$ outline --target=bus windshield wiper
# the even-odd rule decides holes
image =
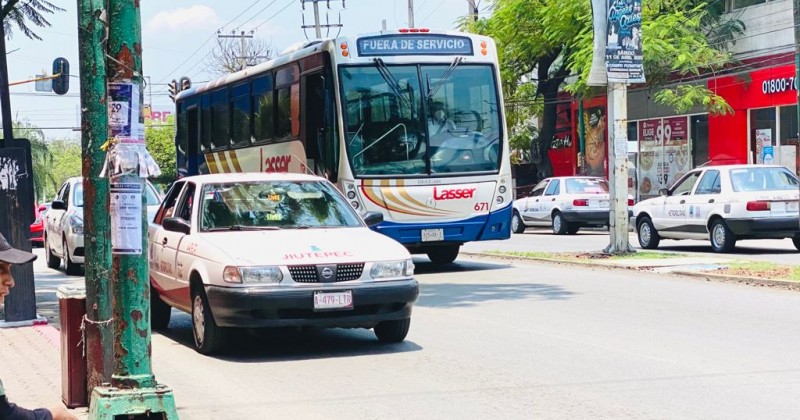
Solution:
[[[430,88],[430,79],[428,78],[429,91],[426,99],[432,98],[444,85],[450,77],[454,71],[456,67],[462,63],[464,57],[456,57],[449,67],[444,71],[440,77],[439,81],[435,84],[433,88]]]
[[[379,73],[402,103],[411,110],[411,104],[409,98],[406,97],[398,81],[391,72],[382,59],[378,58],[374,58],[374,62]]]

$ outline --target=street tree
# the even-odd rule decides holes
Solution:
[[[531,144],[531,156],[541,178],[552,175],[552,168],[547,151],[551,146],[556,129],[558,96],[562,89],[579,96],[602,95],[603,91],[586,85],[594,51],[590,0],[496,0],[492,5],[493,12],[490,17],[473,22],[461,22],[467,29],[492,36],[497,42],[506,97],[514,97],[529,77],[535,85],[535,97],[542,100],[541,120],[538,139]],[[743,25],[726,23],[715,10],[695,0],[652,0],[642,4],[642,26],[645,73],[648,79],[647,87],[656,90],[655,101],[675,107],[678,111],[702,104],[710,113],[726,113],[731,109],[723,99],[698,82],[708,71],[719,71],[733,60],[726,50],[736,35],[744,29]],[[673,84],[676,77],[688,83]],[[719,25],[715,32],[711,24],[715,22]],[[723,27],[727,32],[727,38],[721,35]]]
[[[55,182],[56,188],[64,183],[68,178],[82,175],[82,153],[80,141],[73,139],[58,139],[49,141],[49,148],[53,155],[52,175]],[[55,195],[55,188],[52,193],[48,192],[48,198]]]
[[[33,30],[30,25],[32,24],[40,28],[52,26],[45,15],[66,10],[46,0],[7,0],[3,2],[0,12],[0,18],[2,18],[4,34],[9,38],[12,34],[12,26],[16,26],[25,36],[31,39],[42,40]]]
[[[170,185],[177,177],[175,138],[176,130],[174,116],[168,116],[166,123],[156,122],[150,120],[146,121],[146,127],[145,136],[147,149],[158,164],[163,174],[158,179],[154,179],[153,182],[160,185],[164,189]]]
[[[54,156],[50,149],[45,137],[43,131],[36,126],[26,121],[17,121],[13,123],[15,136],[16,138],[29,140],[31,145],[32,169],[32,176],[34,187],[35,200],[38,200],[46,196],[49,191],[55,188],[56,181],[53,176],[52,167]]]
[[[208,60],[207,65],[210,72],[218,76],[233,73],[269,60],[273,57],[274,53],[270,45],[266,40],[258,38],[252,38],[241,40],[233,37],[217,38],[217,44],[213,50]]]

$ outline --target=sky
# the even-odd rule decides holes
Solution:
[[[308,2],[304,13],[299,0],[227,0],[223,1],[157,0],[141,0],[144,75],[151,80],[145,94],[145,103],[149,102],[152,94],[153,109],[157,111],[174,111],[174,106],[167,94],[167,82],[187,75],[195,83],[213,79],[208,72],[208,58],[216,42],[216,34],[255,30],[254,35],[270,43],[276,52],[307,38],[302,29],[304,14],[306,25],[314,22],[312,4]],[[43,40],[29,40],[17,30],[7,42],[9,78],[11,82],[26,80],[46,70],[51,75],[53,59],[65,57],[70,63],[71,74],[78,76],[77,0],[54,2],[66,10],[46,17],[53,26],[34,30]],[[79,138],[81,134],[71,128],[80,126],[79,105],[79,79],[71,76],[69,93],[63,96],[35,91],[34,82],[12,87],[11,106],[14,119],[27,121],[43,129],[47,138]],[[342,0],[332,1],[329,12],[325,1],[319,2],[323,22],[338,23],[340,17],[343,25],[342,34],[349,35],[379,31],[384,19],[389,30],[408,26],[408,0],[346,0],[342,11]],[[468,0],[414,0],[415,26],[436,29],[454,29],[457,19],[468,13]],[[336,36],[338,29],[331,29],[330,37]],[[308,33],[309,39],[314,37],[312,28]]]

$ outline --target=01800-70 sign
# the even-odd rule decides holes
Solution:
[[[786,77],[782,78],[776,78],[765,80],[762,84],[762,91],[764,94],[779,93],[788,91],[793,90],[797,90],[797,81],[795,77]]]

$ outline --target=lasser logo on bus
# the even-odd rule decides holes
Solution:
[[[434,186],[433,193],[433,199],[439,201],[443,200],[460,199],[472,198],[476,189],[477,188],[450,189],[439,191]]]
[[[265,158],[264,163],[264,172],[289,172],[289,166],[291,162],[291,155],[285,155],[283,156],[274,156]]]

